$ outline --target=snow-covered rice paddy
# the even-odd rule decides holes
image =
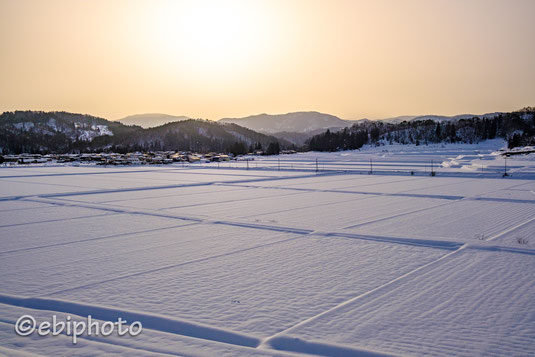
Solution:
[[[237,356],[268,356],[304,353],[328,356],[379,355],[483,355],[524,356],[535,355],[535,160],[530,155],[508,158],[510,176],[502,178],[504,159],[495,153],[497,141],[475,146],[468,145],[387,147],[340,153],[309,153],[219,164],[120,167],[70,166],[0,167],[0,355],[22,355]],[[20,337],[13,332],[16,319],[28,313],[41,322],[55,316],[83,320],[89,315],[104,322],[119,317],[142,322],[144,329],[139,336],[81,336],[75,346],[67,335]],[[438,176],[429,176],[431,159]],[[373,162],[373,173],[368,175],[370,158]]]

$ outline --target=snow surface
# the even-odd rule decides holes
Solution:
[[[491,140],[480,145],[390,146],[338,153],[309,153],[258,158],[250,162],[241,162],[184,165],[112,167],[52,165],[0,168],[0,355],[17,356],[125,355],[140,356],[283,356],[303,354],[330,356],[423,355],[446,356],[528,356],[535,355],[535,160],[533,154],[510,157],[507,161],[510,176],[502,178],[504,158],[496,152],[504,143]],[[14,332],[14,321],[26,313],[42,322],[54,315],[81,320],[88,315],[103,321],[122,319],[142,322],[145,330],[138,336],[82,336],[74,347],[69,336],[19,337]],[[437,176],[428,176],[433,159]],[[368,175],[370,158],[375,169]]]

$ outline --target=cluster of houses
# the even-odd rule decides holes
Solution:
[[[170,164],[176,162],[202,163],[219,162],[234,160],[252,160],[245,157],[213,152],[203,154],[190,152],[172,151],[158,151],[154,152],[136,152],[123,154],[117,153],[90,153],[68,154],[30,154],[0,155],[0,164],[8,165],[25,164],[66,163],[90,163],[100,165],[117,165]],[[296,154],[295,150],[283,150],[280,154]],[[261,151],[255,151],[247,155],[266,155]]]
[[[6,155],[0,156],[0,163],[9,164],[22,164],[53,163],[91,163],[99,165],[127,165],[136,164],[140,165],[145,164],[170,164],[174,162],[187,162],[191,163],[198,162],[216,162],[229,161],[235,158],[230,155],[217,153],[212,153],[202,154],[187,152],[162,151],[148,153],[137,152],[123,154],[115,153],[92,153],[70,154],[45,154],[47,155],[33,154]]]

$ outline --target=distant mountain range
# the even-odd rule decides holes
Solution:
[[[348,127],[356,123],[371,120],[369,119],[345,120],[333,115],[311,111],[305,112],[295,112],[284,114],[261,114],[249,116],[241,118],[223,118],[218,120],[218,122],[225,123],[233,123],[255,131],[268,134],[289,133],[316,134],[327,129],[335,130]],[[136,125],[146,128],[150,128],[160,126],[172,122],[188,120],[192,118],[185,116],[179,116],[157,113],[148,113],[128,116],[117,121],[126,125]],[[380,119],[375,119],[372,121],[382,121],[388,123],[400,123],[404,121],[429,120],[440,122],[463,119],[467,119],[477,116],[481,118],[490,118],[500,114],[499,112],[480,115],[468,114],[464,114],[452,116],[428,115],[409,115]]]
[[[165,114],[155,113],[149,113],[145,114],[140,114],[128,116],[124,118],[117,120],[119,122],[126,125],[136,125],[140,126],[144,128],[150,128],[160,126],[171,122],[182,121],[186,120],[193,119],[185,116],[177,116]]]
[[[331,128],[342,128],[352,125],[352,121],[343,120],[335,116],[317,112],[295,112],[291,113],[274,115],[266,114],[261,114],[240,118],[225,118],[218,120],[220,122],[237,124],[253,130],[265,133],[292,132],[305,133],[315,131],[319,129],[325,130]]]
[[[220,122],[233,123],[249,128],[256,131],[273,134],[282,132],[303,133],[315,132],[316,133],[320,130],[344,128],[363,121],[372,121],[369,119],[345,120],[332,115],[316,112],[296,112],[292,113],[274,115],[264,114],[255,115],[242,118],[224,118],[219,120]],[[464,119],[469,119],[474,117],[489,118],[496,116],[501,113],[496,112],[480,115],[468,114],[464,114],[452,116],[426,115],[416,116],[401,116],[389,118],[371,120],[374,121],[381,121],[389,123],[400,123],[404,121],[429,120],[440,122]]]

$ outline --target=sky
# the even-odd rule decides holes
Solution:
[[[403,115],[482,113],[513,110],[535,105],[535,28],[533,24],[535,1],[529,0],[303,0],[181,1],[154,0],[140,1],[112,0],[0,0],[0,112],[16,110],[61,110],[115,119],[138,113],[163,113],[216,120],[223,117],[240,117],[261,113],[271,114],[310,110],[333,114],[344,119],[381,118]]]

